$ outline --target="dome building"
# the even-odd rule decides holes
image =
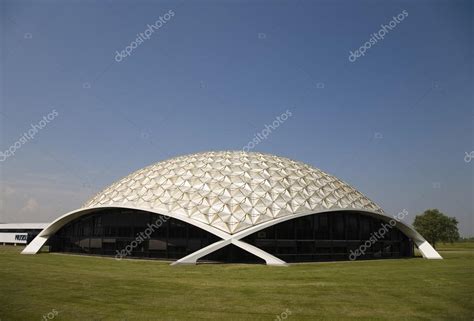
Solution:
[[[137,258],[151,258],[171,260],[176,264],[207,262],[258,262],[275,265],[297,262],[411,257],[416,245],[425,258],[434,259],[442,258],[424,238],[411,227],[389,216],[376,204],[355,189],[339,179],[306,164],[281,157],[255,152],[224,151],[201,153],[177,157],[145,167],[114,183],[85,203],[83,207],[60,217],[50,224],[23,250],[22,254],[35,254],[46,244],[50,251]]]

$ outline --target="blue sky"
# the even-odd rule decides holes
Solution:
[[[81,205],[90,197],[112,182],[145,165],[179,155],[209,150],[240,149],[284,111],[291,110],[292,116],[254,149],[306,162],[349,182],[392,214],[408,209],[408,223],[426,208],[437,208],[460,221],[460,230],[464,236],[473,235],[473,164],[464,161],[465,153],[473,152],[473,6],[471,1],[272,1],[189,1],[181,2],[147,1],[7,1],[1,3],[1,72],[0,151],[8,150],[28,129],[54,110],[59,114],[10,157],[0,163],[0,222],[47,222]],[[134,39],[170,9],[176,14],[121,62],[114,61],[116,51],[125,49]],[[348,60],[349,52],[358,48],[403,10],[409,15],[353,63]]]

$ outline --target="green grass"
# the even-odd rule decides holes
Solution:
[[[456,242],[452,243],[442,243],[436,244],[436,246],[437,250],[444,251],[448,251],[467,250],[474,250],[474,242]]]
[[[305,264],[292,265],[288,267],[272,267],[261,265],[229,265],[207,264],[195,266],[171,266],[164,262],[140,260],[117,260],[104,258],[54,254],[20,255],[21,247],[0,246],[0,321],[21,320],[42,320],[42,316],[54,309],[60,313],[53,320],[273,320],[288,308],[292,312],[287,320],[474,320],[473,290],[474,267],[472,243],[452,251],[440,252],[446,260],[424,260],[420,258],[408,259]]]

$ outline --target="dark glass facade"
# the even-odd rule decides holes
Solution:
[[[365,248],[365,254],[358,256],[358,259],[396,258],[413,256],[413,242],[396,228],[380,220],[364,214],[355,212],[333,212],[329,213],[315,214],[298,218],[277,224],[250,235],[242,240],[253,245],[287,262],[349,260],[350,255],[376,233],[384,237],[375,238],[376,242]],[[380,233],[384,226],[386,230]]]
[[[195,226],[176,219],[144,211],[119,209],[107,209],[97,211],[74,220],[59,230],[48,242],[51,252],[64,252],[142,258],[153,258],[177,260],[221,239]],[[365,214],[356,212],[332,212],[306,216],[280,223],[245,237],[243,241],[253,245],[287,262],[348,260],[351,252],[356,250],[376,232],[388,224]],[[387,232],[366,250],[358,259],[396,258],[413,256],[413,242],[396,228],[388,228]],[[233,245],[229,245],[204,257],[199,261],[241,262],[264,263],[261,259]]]
[[[66,225],[55,234],[49,241],[50,251],[55,252],[66,252],[115,256],[119,253],[126,257],[172,259],[178,259],[199,249],[220,240],[216,236],[192,225],[176,219],[157,214],[142,211],[118,209],[108,209],[84,216]]]
[[[265,264],[264,260],[232,244],[230,244],[220,249],[205,256],[197,261],[204,262],[214,262],[237,263],[260,263]]]

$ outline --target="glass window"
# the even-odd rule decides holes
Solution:
[[[296,238],[302,240],[307,239],[305,240],[310,240],[314,239],[313,230],[314,230],[313,225],[313,218],[310,216],[304,216],[299,219],[295,220],[296,232]]]
[[[276,238],[281,240],[284,239],[294,239],[295,234],[294,225],[294,220],[289,220],[275,225],[275,230]]]
[[[347,232],[347,239],[350,240],[358,240],[359,238],[359,232],[358,225],[359,215],[357,214],[346,214]]]
[[[332,238],[337,240],[341,240],[345,239],[345,234],[344,217],[342,213],[335,213],[331,215],[332,223],[332,230],[333,234]]]
[[[269,227],[248,236],[242,240],[253,245],[288,262],[331,260],[348,260],[350,252],[357,249],[375,232],[382,228],[381,221],[362,213],[345,211],[311,215],[301,217],[275,225],[275,239],[269,240],[267,235],[272,233]],[[366,249],[366,254],[362,258],[384,258],[382,244],[386,241],[380,240]],[[409,239],[396,229],[396,234],[387,233],[386,235],[397,238],[402,237],[408,249],[404,250],[402,246],[398,247],[398,252],[403,252],[407,256],[411,255],[410,247],[414,248]]]
[[[361,240],[368,240],[370,237],[372,227],[371,226],[371,221],[370,217],[361,215],[360,218],[360,230]]]
[[[106,255],[116,255],[116,251],[122,250],[136,240],[137,235],[144,236],[146,230],[152,228],[152,233],[149,239],[144,238],[133,247],[130,255],[136,257],[151,258],[178,258],[219,240],[219,238],[199,228],[176,219],[166,218],[161,215],[135,210],[126,210],[109,209],[101,210],[72,221],[62,228],[48,241],[52,251],[63,252],[88,253]]]
[[[321,240],[325,239],[329,239],[329,226],[328,215],[326,214],[315,214],[317,215],[313,215],[314,219],[314,223],[315,235],[316,239],[321,239]]]
[[[149,239],[144,239],[133,248],[131,255],[136,257],[151,258],[177,259],[215,242],[220,238],[199,228],[179,220],[171,218],[165,219],[163,216],[142,211],[108,209],[98,211],[75,220],[62,227],[48,242],[52,251],[61,252],[87,253],[105,255],[114,255],[135,240],[137,233],[144,232],[150,223],[162,222],[159,227],[155,227]],[[382,227],[381,221],[362,213],[344,211],[310,215],[292,219],[264,229],[246,237],[242,240],[288,262],[348,259],[348,251],[356,249],[376,231]],[[367,248],[365,258],[374,258],[408,256],[413,256],[413,242],[395,227],[386,234],[387,239],[378,242]],[[233,261],[254,260],[253,255],[244,254],[233,246],[211,257],[215,260]]]

